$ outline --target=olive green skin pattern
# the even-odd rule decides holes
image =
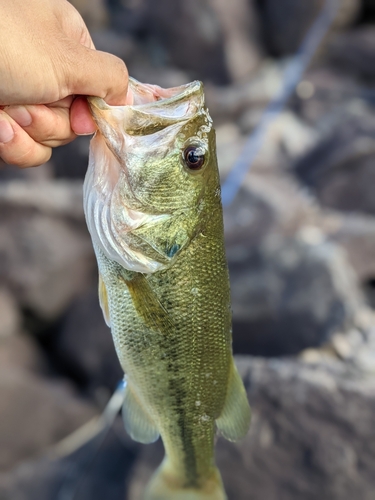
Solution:
[[[100,272],[107,289],[113,339],[120,362],[127,376],[128,382],[152,417],[161,435],[167,455],[188,484],[195,485],[212,473],[214,450],[215,419],[219,417],[225,401],[231,357],[231,321],[229,283],[223,241],[223,224],[216,159],[213,154],[206,168],[210,171],[209,181],[204,196],[204,207],[201,214],[203,222],[197,234],[190,243],[178,256],[170,268],[145,276],[151,288],[166,311],[173,326],[173,331],[159,331],[146,325],[135,307],[132,297],[124,280],[124,269],[118,264],[110,261],[97,251]],[[214,151],[214,133],[212,129],[210,140]],[[127,270],[126,278],[132,277]]]
[[[166,455],[163,467],[164,481],[169,482],[169,489],[192,491],[192,496],[179,496],[165,493],[163,484],[159,496],[151,494],[146,498],[225,498],[220,478],[214,463],[214,441],[216,425],[229,394],[229,381],[234,370],[231,339],[231,314],[229,281],[224,246],[220,183],[216,157],[215,133],[204,102],[202,85],[196,85],[164,103],[173,109],[166,118],[158,114],[164,102],[126,108],[127,118],[117,124],[109,107],[91,105],[99,130],[92,148],[92,160],[85,183],[85,212],[97,259],[102,282],[101,303],[110,324],[115,346],[135,406],[139,407],[156,431],[155,437],[130,430],[134,438],[142,442],[152,442],[160,432]],[[204,165],[196,171],[188,167],[184,153],[192,145],[199,146],[204,153]],[[246,393],[238,376],[239,395],[245,402],[240,435],[246,433],[248,422]],[[108,206],[111,227],[108,231],[103,214]],[[121,248],[135,254],[127,261],[123,260]],[[134,220],[148,214],[138,225],[129,222],[129,210]],[[206,491],[207,496],[195,496],[194,492]],[[233,432],[229,429],[227,437],[231,440]],[[106,185],[108,179],[112,179],[109,190]],[[107,191],[109,201],[103,202]],[[94,207],[101,202],[100,211]],[[102,153],[105,160],[97,160]],[[184,114],[178,118],[184,105]]]

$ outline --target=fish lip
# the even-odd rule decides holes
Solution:
[[[88,102],[95,121],[99,121],[103,112],[109,111],[115,114],[124,112],[125,107],[127,115],[148,115],[156,118],[159,116],[165,120],[169,118],[172,124],[182,120],[187,120],[192,118],[205,106],[203,84],[200,80],[195,81],[176,87],[165,89],[155,86],[152,87],[159,88],[162,92],[171,91],[173,95],[153,101],[139,104],[131,104],[123,106],[114,106],[108,105],[101,97],[88,97]],[[150,88],[151,86],[139,82],[135,79],[129,76],[129,88],[134,92],[141,88]],[[178,105],[186,102],[188,105],[184,107]],[[168,110],[172,111],[168,116]]]
[[[171,91],[175,91],[177,92],[168,98],[162,98],[153,102],[135,105],[131,105],[131,107],[135,107],[138,109],[142,109],[146,108],[152,104],[152,107],[168,106],[182,100],[190,99],[196,97],[203,97],[204,93],[203,88],[203,83],[198,80],[194,80],[194,81],[180,86],[174,87],[167,89],[161,89],[162,91],[166,90]],[[131,77],[129,77],[129,86],[132,91],[136,91],[136,89],[145,85]]]

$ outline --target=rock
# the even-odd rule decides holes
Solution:
[[[71,0],[71,2],[75,8],[79,11],[83,18],[86,24],[90,31],[93,31],[102,28],[106,26],[108,22],[108,15],[105,0]]]
[[[0,252],[2,256],[0,266],[0,280],[11,292],[17,301],[19,306],[37,316],[49,321],[56,319],[79,292],[92,282],[96,267],[91,242],[85,225],[82,204],[82,187],[80,183],[57,182],[31,183],[19,181],[11,181],[0,186]]]
[[[375,408],[375,379],[350,370],[346,364],[334,361],[311,364],[294,360],[267,360],[245,357],[236,359],[245,383],[253,412],[252,422],[248,436],[237,444],[220,439],[217,446],[217,460],[229,499],[244,500],[301,500],[349,500],[353,498],[372,499],[375,482],[373,474],[374,461],[371,445],[374,438],[373,415]],[[128,491],[128,499],[140,500],[144,487],[163,455],[160,442],[143,448],[134,468]]]
[[[145,7],[149,37],[152,42],[154,61],[163,66],[168,61],[173,65],[192,74],[193,78],[208,80],[220,84],[224,84],[230,81],[229,73],[226,64],[222,34],[222,28],[209,0],[192,0],[188,2],[181,0],[160,0],[156,3],[152,0],[147,0]]]
[[[7,474],[0,474],[0,499],[5,500],[63,500],[78,495],[81,500],[117,500],[125,496],[125,485],[139,446],[124,436],[123,424],[120,420],[104,439],[102,434],[69,456],[58,459],[51,453],[45,457],[24,462]]]
[[[295,171],[299,179],[311,189],[323,205],[348,212],[352,211],[363,212],[371,214],[375,214],[375,202],[372,192],[372,188],[375,178],[373,166],[375,151],[373,140],[375,131],[374,116],[368,109],[365,102],[358,100],[352,102],[346,107],[337,112],[330,122],[326,121],[321,130],[322,138],[315,146],[298,160],[295,165]]]
[[[263,37],[268,49],[272,54],[277,56],[294,54],[297,51],[307,31],[316,18],[324,4],[324,0],[312,0],[308,2],[301,2],[298,0],[284,0],[282,10],[278,0],[265,0],[259,3],[259,8],[262,25]]]
[[[0,381],[0,470],[12,468],[19,461],[37,454],[58,441],[86,422],[95,415],[95,411],[92,406],[79,400],[67,383],[47,381],[38,376],[16,368],[7,366],[1,366]]]
[[[258,26],[256,11],[252,3],[245,0],[235,0],[229,8],[223,0],[195,0],[187,4],[180,0],[173,1],[165,0],[156,4],[149,0],[142,0],[135,2],[124,2],[111,0],[110,5],[112,24],[119,34],[128,33],[135,42],[137,57],[128,56],[125,60],[132,75],[146,73],[148,68],[153,67],[161,73],[170,69],[170,64],[191,74],[188,78],[197,78],[214,81],[218,83],[228,82],[230,78],[235,81],[243,80],[255,71],[262,59],[262,52],[257,34]],[[177,21],[176,26],[168,22],[171,15]],[[153,79],[143,79],[144,82],[156,83]],[[118,44],[114,41],[112,50],[117,50]],[[140,72],[139,66],[144,66]]]
[[[0,339],[0,367],[5,368],[21,370],[28,372],[40,373],[46,371],[46,362],[35,341],[31,337],[31,336],[24,333],[19,333],[8,337]]]
[[[320,242],[319,244],[292,239],[290,240],[268,242],[243,261],[238,258],[233,259],[230,248],[228,254],[231,277],[231,282],[234,331],[234,348],[237,353],[248,353],[271,356],[294,354],[308,347],[320,345],[328,341],[331,335],[338,330],[346,330],[354,323],[355,313],[361,305],[360,295],[353,275],[345,269],[348,267],[345,257],[339,248],[329,243]]]
[[[233,82],[240,82],[252,75],[260,65],[262,57],[262,51],[259,38],[259,27],[256,9],[253,1],[243,0],[234,0],[230,4],[224,0],[210,0],[210,4],[215,12],[222,28],[224,40],[224,49],[227,67]]]
[[[336,214],[327,216],[325,224],[325,229],[331,241],[336,242],[345,249],[347,255],[351,265],[355,271],[360,282],[365,283],[369,282],[375,278],[375,264],[374,260],[375,250],[375,219],[371,216],[360,214],[349,214],[342,216]]]
[[[236,353],[247,353],[266,356],[294,354],[306,348],[326,343],[335,332],[347,331],[355,325],[357,313],[365,304],[353,270],[348,263],[346,255],[338,245],[329,240],[322,222],[322,215],[302,192],[298,192],[291,182],[281,176],[259,175],[254,172],[248,178],[233,205],[226,210],[225,219],[227,256],[230,270],[234,331],[234,349]]]
[[[374,64],[375,38],[375,27],[371,26],[362,26],[353,30],[336,36],[331,42],[329,48],[330,59],[332,63],[347,72],[367,79],[374,80],[375,76]]]
[[[322,64],[312,66],[305,74],[303,80],[297,85],[295,97],[291,103],[294,110],[302,120],[313,126],[318,133],[321,129],[321,136],[325,138],[339,122],[343,109],[357,108],[360,100],[371,103],[373,99],[373,93],[370,87],[367,87],[356,79],[356,74],[346,73],[333,66],[326,61]]]
[[[220,174],[223,179],[226,176],[232,168],[243,149],[246,138],[241,135],[239,127],[238,127],[232,123],[226,123],[215,128],[216,134],[216,149],[219,166]]]
[[[8,337],[13,335],[20,330],[21,320],[21,315],[17,303],[14,298],[9,292],[6,288],[0,288],[0,319],[1,317],[0,326],[0,342],[4,339]]]
[[[108,390],[113,391],[117,384],[123,377],[123,371],[119,363],[114,347],[110,330],[104,321],[102,312],[99,305],[97,285],[77,298],[72,304],[61,321],[59,329],[51,340],[50,347],[59,365],[67,373],[87,389],[93,390],[104,387]]]
[[[225,123],[229,120],[238,120],[244,112],[256,108],[259,114],[278,91],[280,86],[280,80],[282,73],[282,69],[281,65],[274,62],[265,62],[251,80],[228,86],[216,86],[209,83],[205,85],[205,91],[206,101],[215,125]]]
[[[284,0],[283,5],[281,10],[279,0],[266,0],[258,3],[262,25],[263,38],[268,49],[273,55],[280,56],[290,55],[296,53],[305,37],[307,32],[320,14],[322,9],[325,5],[325,0],[311,0],[308,2],[301,2],[298,0]],[[341,29],[349,24],[351,24],[357,19],[361,6],[361,0],[339,0],[340,4],[336,17],[330,31]]]
[[[285,111],[280,113],[268,127],[264,137],[263,146],[257,155],[256,162],[260,159],[262,163],[273,166],[282,164],[285,158],[287,166],[298,158],[315,144],[317,139],[315,131],[310,127],[299,119],[294,113]],[[249,110],[244,113],[239,121],[240,129],[247,135],[256,128],[261,117],[254,116],[254,110]]]

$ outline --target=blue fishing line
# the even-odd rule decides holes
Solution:
[[[305,37],[297,53],[285,68],[282,80],[282,86],[278,94],[270,103],[264,112],[261,119],[254,132],[249,136],[239,157],[229,173],[222,186],[222,200],[223,206],[229,206],[235,198],[247,174],[263,143],[267,131],[270,125],[285,106],[305,72],[324,37],[335,19],[340,5],[340,0],[326,0],[324,7]]]

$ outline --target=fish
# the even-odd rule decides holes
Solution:
[[[168,89],[138,82],[131,78],[129,84],[131,103],[125,106],[109,106],[101,98],[89,97],[89,105],[98,129],[90,144],[89,166],[84,183],[84,210],[99,268],[99,299],[106,322],[110,326],[116,351],[125,375],[126,386],[122,413],[126,431],[136,441],[146,444],[162,439],[166,456],[146,487],[145,500],[224,500],[226,496],[221,477],[214,458],[214,447],[217,432],[230,441],[241,439],[248,431],[251,415],[245,388],[233,360],[230,290],[224,244],[220,181],[216,156],[215,131],[205,102],[203,84],[198,81]]]

